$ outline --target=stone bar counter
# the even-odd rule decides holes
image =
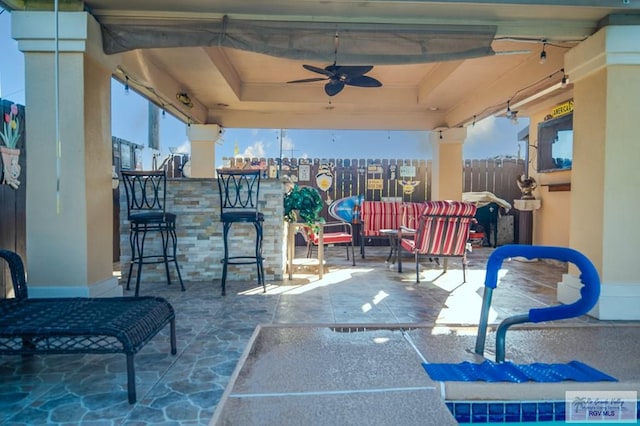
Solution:
[[[212,282],[216,289],[219,289],[222,272],[222,260],[224,256],[223,229],[220,219],[220,206],[218,186],[216,180],[211,178],[177,178],[167,180],[167,202],[166,211],[176,214],[177,252],[180,271],[184,282]],[[263,246],[265,281],[282,280],[286,261],[286,227],[283,218],[283,184],[277,179],[263,179],[260,184],[259,209],[265,215]],[[253,225],[240,223],[232,225],[229,236],[229,250],[230,256],[252,255],[255,247],[255,229]],[[126,286],[131,256],[125,189],[120,183],[120,259],[122,275],[122,283]],[[148,294],[145,283],[166,283],[164,263],[143,265],[141,279],[141,294]],[[233,281],[246,281],[257,282],[256,265],[228,265],[228,284],[233,290]],[[149,233],[145,245],[145,254],[162,253],[159,233]],[[169,268],[173,285],[179,286],[174,265]],[[136,266],[134,266],[131,288],[135,287]]]

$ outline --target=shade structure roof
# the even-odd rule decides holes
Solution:
[[[545,91],[535,102],[561,95],[561,79],[571,77],[564,72],[564,53],[606,25],[640,23],[640,0],[439,1],[369,0],[273,0],[180,0],[89,0],[77,3],[65,2],[65,10],[85,10],[95,17],[101,26],[104,52],[114,61],[114,76],[185,122],[219,125],[229,127],[431,130],[463,126],[490,115],[504,113],[511,104],[524,109],[533,105],[528,99],[533,95]],[[362,87],[347,85],[337,94],[329,97],[324,89],[329,77],[308,68],[326,68],[335,63],[339,66],[366,65],[374,66],[366,75],[382,82],[382,87]],[[0,3],[13,10],[25,9],[25,1],[5,0]],[[302,83],[287,82],[308,79],[316,80]],[[543,50],[547,61],[539,61]]]

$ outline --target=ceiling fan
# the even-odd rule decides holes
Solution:
[[[337,53],[339,41],[339,37],[336,32],[335,38],[334,63],[323,68],[318,67],[311,65],[303,64],[303,67],[308,70],[326,76],[290,81],[286,83],[302,83],[322,81],[328,81],[323,88],[328,96],[333,96],[341,92],[346,85],[361,87],[381,87],[382,83],[374,78],[364,75],[373,69],[373,65],[359,66],[351,66],[337,65]]]

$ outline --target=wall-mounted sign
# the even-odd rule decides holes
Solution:
[[[374,174],[383,173],[383,170],[382,165],[377,164],[375,165],[369,165],[367,168],[367,172],[370,174]]]
[[[565,102],[554,107],[551,113],[552,118],[554,118],[573,112],[574,107],[573,100],[570,100]]]
[[[127,170],[132,168],[131,151],[131,149],[130,145],[126,144],[121,144],[121,156],[120,154],[121,162],[121,168]]]
[[[392,180],[396,180],[397,178],[397,166],[395,165],[389,165],[388,176],[389,179]]]
[[[400,166],[400,176],[403,177],[415,177],[416,173],[416,171],[415,166]]]
[[[367,189],[372,190],[382,190],[383,188],[383,179],[368,179],[367,182]]]
[[[332,187],[333,183],[333,169],[332,165],[328,164],[321,164],[316,175],[316,184],[318,188],[325,192]]]
[[[311,166],[308,164],[300,164],[299,167],[299,180],[302,182],[306,182],[310,181]]]
[[[402,185],[403,193],[408,195],[413,193],[414,191],[416,186],[420,184],[420,181],[406,180],[403,179],[397,182],[401,187]]]

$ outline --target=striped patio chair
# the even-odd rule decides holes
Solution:
[[[443,267],[445,273],[447,269],[447,258],[462,258],[463,282],[466,282],[466,257],[470,227],[476,212],[476,206],[471,203],[452,201],[430,201],[423,204],[424,208],[417,227],[413,228],[401,227],[399,235],[399,247],[414,254],[416,267],[416,282],[420,282],[419,257],[424,256],[437,259],[444,258]],[[398,271],[402,273],[401,253],[398,255]]]
[[[360,208],[361,229],[360,248],[362,258],[365,258],[365,242],[370,239],[375,238],[389,238],[386,234],[379,232],[383,229],[392,229],[397,230],[401,225],[400,221],[401,215],[400,207],[402,203],[394,202],[372,201],[363,201]]]

